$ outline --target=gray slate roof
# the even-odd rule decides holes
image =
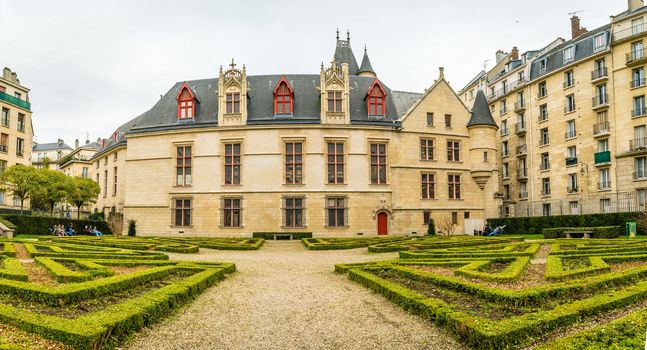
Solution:
[[[472,126],[483,125],[493,126],[498,127],[491,113],[485,94],[480,88],[477,92],[472,110],[471,117],[467,125],[468,127]]]
[[[350,75],[356,75],[359,71],[359,67],[356,60],[352,50],[350,46],[350,40],[346,41],[337,39],[336,49],[334,55],[334,60],[338,63],[346,62],[349,63],[349,71]]]
[[[587,58],[595,54],[594,47],[594,37],[600,33],[606,32],[606,43],[605,50],[610,44],[611,38],[610,31],[611,25],[609,24],[603,26],[582,35],[574,39],[567,41],[550,51],[534,60],[531,67],[530,80],[533,80],[549,74],[562,68],[563,67]],[[573,44],[575,48],[575,53],[574,60],[566,63],[563,60],[563,49]],[[544,59],[546,59],[546,72],[540,75],[540,62]]]
[[[292,116],[274,116],[273,92],[276,85],[283,75],[265,75],[247,76],[248,86],[248,124],[275,124],[279,123],[304,124],[315,124],[320,123],[320,75],[297,74],[293,75],[287,74],[286,78],[294,92],[294,112]],[[195,119],[187,121],[177,119],[177,104],[176,97],[183,82],[178,82],[148,111],[117,129],[121,132],[133,132],[163,128],[187,128],[217,125],[218,105],[216,90],[218,86],[218,78],[190,81],[186,82],[193,91],[200,102],[196,104]],[[386,104],[386,115],[382,117],[368,115],[367,106],[365,98],[368,91],[375,78],[350,75],[351,90],[350,95],[350,115],[351,123],[397,120],[421,95],[416,93],[392,91],[383,84],[387,93]]]
[[[360,68],[359,69],[359,73],[364,72],[368,72],[375,73],[370,62],[367,52],[366,48],[365,47],[363,57]]]
[[[60,144],[58,142],[54,142],[52,143],[45,143],[37,144],[33,146],[32,151],[38,152],[41,151],[62,150],[72,150],[72,147],[64,143]]]

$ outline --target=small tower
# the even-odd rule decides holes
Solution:
[[[363,58],[358,73],[359,76],[367,76],[371,77],[376,78],[376,74],[373,69],[370,61],[368,56],[366,47],[365,45]]]
[[[474,180],[481,190],[483,190],[491,177],[496,172],[497,162],[496,134],[498,127],[491,114],[488,103],[483,90],[479,89],[476,95],[470,119],[467,125],[468,130],[471,141],[471,146],[469,153],[472,165],[471,168],[471,176]]]
[[[334,54],[333,59],[337,64],[348,63],[348,70],[350,75],[357,75],[359,70],[356,60],[350,45],[350,33],[351,32],[347,31],[347,40],[340,40],[339,35],[339,30],[337,30],[336,43],[335,53]]]

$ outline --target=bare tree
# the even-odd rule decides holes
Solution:
[[[450,216],[442,216],[438,221],[439,232],[437,232],[443,236],[449,236],[453,235],[457,227],[457,225],[455,224]]]
[[[123,214],[122,213],[114,212],[115,213],[110,213],[106,221],[107,221],[108,225],[114,236],[121,236],[123,230],[124,222]]]

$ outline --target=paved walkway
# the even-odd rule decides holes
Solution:
[[[192,303],[164,321],[138,334],[125,348],[130,350],[155,349],[359,349],[465,349],[451,337],[422,318],[407,313],[398,306],[360,285],[348,280],[346,276],[333,273],[334,264],[395,258],[395,253],[369,255],[365,249],[330,251],[307,251],[299,241],[284,242],[269,241],[258,251],[220,251],[201,249],[200,254],[171,254],[171,259],[217,261],[228,261],[236,263],[238,272],[204,292]]]

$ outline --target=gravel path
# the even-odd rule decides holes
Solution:
[[[420,317],[408,314],[398,306],[360,285],[348,280],[346,276],[333,273],[334,264],[395,258],[396,253],[369,255],[365,248],[335,251],[307,251],[299,241],[283,242],[269,241],[258,251],[220,251],[201,249],[199,254],[169,254],[173,259],[235,262],[239,271],[203,293],[192,303],[164,321],[137,334],[125,348],[130,350],[155,349],[436,349],[466,349],[449,335]]]

